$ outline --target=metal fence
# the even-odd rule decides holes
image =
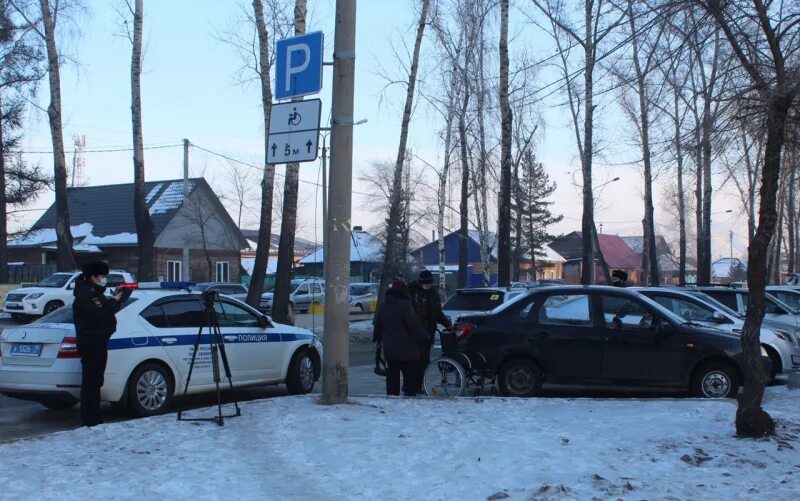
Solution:
[[[56,264],[8,264],[9,279],[9,283],[17,284],[22,283],[36,283],[56,272]]]

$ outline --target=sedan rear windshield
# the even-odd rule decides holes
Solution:
[[[70,324],[74,323],[73,311],[72,307],[63,307],[55,311],[38,319],[34,323],[49,323]],[[137,298],[129,297],[121,306],[120,311],[128,306],[137,300]]]
[[[453,296],[444,304],[443,309],[447,310],[468,311],[490,311],[504,302],[504,293],[497,291],[475,291],[473,292],[458,292]]]

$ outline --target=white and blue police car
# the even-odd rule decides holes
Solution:
[[[117,314],[117,330],[109,341],[108,361],[101,393],[102,400],[124,405],[134,416],[153,415],[164,410],[174,396],[183,393],[199,329],[203,322],[203,295],[190,290],[191,283],[132,285],[135,289]],[[321,373],[322,345],[309,330],[275,323],[268,317],[238,300],[220,295],[214,304],[229,363],[234,387],[285,384],[290,394],[303,394],[311,392]],[[80,358],[78,354],[71,308],[62,308],[29,325],[5,329],[0,335],[0,393],[11,397],[39,402],[51,409],[69,409],[79,401],[81,378]],[[204,329],[190,381],[188,394],[196,394],[215,390],[208,330]]]

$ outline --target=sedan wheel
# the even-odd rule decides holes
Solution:
[[[136,370],[129,381],[128,390],[131,410],[138,416],[154,415],[164,410],[171,399],[173,391],[171,379],[166,370],[162,366],[155,364],[146,364]]]
[[[705,398],[731,398],[736,396],[738,392],[739,386],[738,378],[734,370],[726,364],[717,362],[703,365],[697,370],[693,379],[693,383],[692,392],[695,396]]]
[[[500,368],[498,380],[501,392],[504,396],[523,397],[527,397],[535,395],[541,387],[542,383],[542,373],[540,368],[532,361],[525,359],[515,359],[506,363]]]

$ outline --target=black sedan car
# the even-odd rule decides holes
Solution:
[[[719,330],[701,327],[685,320],[635,291],[601,286],[559,286],[533,290],[487,314],[462,317],[458,327],[458,351],[482,355],[488,370],[496,375],[501,393],[508,396],[534,396],[544,381],[579,384],[603,384],[689,388],[694,396],[710,398],[735,397],[741,384],[744,364],[739,336]],[[762,359],[768,367],[770,361],[762,354]]]

